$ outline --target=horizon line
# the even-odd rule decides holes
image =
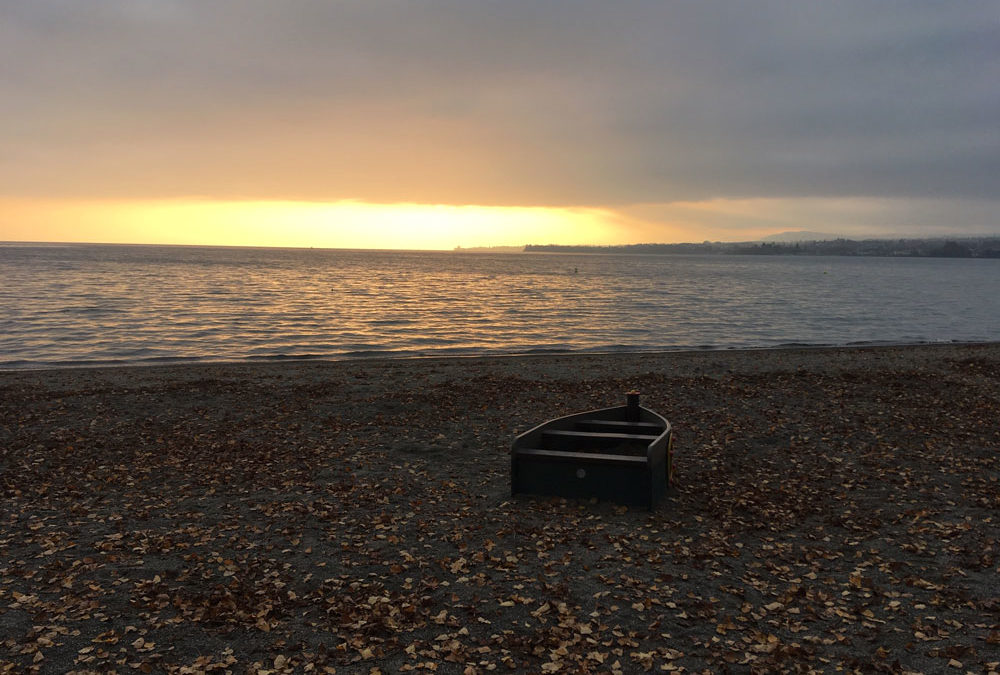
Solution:
[[[543,244],[531,243],[515,245],[506,244],[465,246],[458,244],[450,248],[417,249],[413,248],[371,248],[315,246],[287,246],[240,244],[139,242],[74,241],[0,240],[0,246],[19,245],[54,246],[82,245],[87,246],[141,246],[203,248],[314,250],[340,251],[403,252],[454,252],[458,250],[521,249],[532,247],[622,248],[642,246],[672,246],[718,244],[763,243],[770,237],[798,233],[790,231],[758,239],[736,240],[713,240],[674,242],[642,242],[610,244],[564,243],[551,242]],[[962,234],[906,235],[890,235],[854,237],[840,235],[822,239],[807,239],[772,242],[778,244],[845,240],[850,241],[932,240],[941,239],[1000,239],[1000,233],[982,234]]]

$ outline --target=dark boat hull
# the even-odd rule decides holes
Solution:
[[[607,500],[622,504],[653,508],[665,494],[673,476],[672,431],[670,423],[657,413],[642,407],[619,406],[574,414],[548,421],[518,436],[511,447],[511,494],[529,494]]]

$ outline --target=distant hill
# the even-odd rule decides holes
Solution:
[[[761,241],[770,242],[794,242],[817,241],[832,241],[844,238],[842,235],[838,235],[826,233],[806,231],[787,231],[761,238]]]
[[[984,236],[982,237],[886,239],[853,240],[844,238],[822,240],[810,239],[795,241],[712,242],[677,244],[638,244],[607,246],[530,245],[524,248],[525,252],[536,253],[633,254],[663,254],[678,255],[687,254],[833,256],[984,258],[1000,258],[1000,236]],[[813,236],[832,236],[807,233]]]

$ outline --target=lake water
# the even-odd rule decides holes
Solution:
[[[1000,341],[1000,260],[804,257],[503,254],[137,246],[0,244],[0,369],[187,361],[473,355],[568,351],[576,352],[747,348],[811,345]]]

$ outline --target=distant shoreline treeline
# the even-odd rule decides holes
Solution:
[[[642,244],[599,246],[573,245],[526,245],[522,251],[532,253],[646,254],[691,254],[774,255],[849,256],[888,257],[993,258],[1000,258],[1000,237],[968,237],[964,238],[892,239],[874,239],[862,240],[840,239],[825,241],[776,242],[714,242],[670,244]]]

